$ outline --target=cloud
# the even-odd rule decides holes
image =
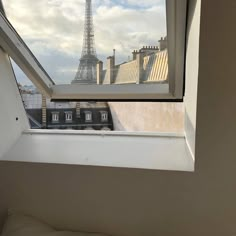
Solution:
[[[3,0],[6,13],[10,21],[35,55],[51,76],[56,83],[68,83],[73,79],[78,66],[79,60],[81,53],[83,41],[85,0],[42,0],[38,1],[26,0]],[[158,39],[162,36],[166,36],[165,11],[164,0],[93,0],[93,11],[95,31],[95,39],[96,49],[99,59],[103,60],[112,53],[113,48],[116,48],[117,62],[121,62],[125,60],[131,55],[131,51],[145,45],[157,45]]]
[[[134,5],[142,7],[148,7],[156,5],[164,5],[164,1],[160,0],[128,0],[124,1],[126,3],[124,4]]]
[[[165,34],[165,17],[160,8],[159,7],[155,7],[148,9],[138,11],[134,9],[124,9],[123,7],[117,6],[110,8],[102,6],[97,9],[96,15],[94,16],[96,29],[97,32],[96,36],[96,40],[102,43],[101,47],[106,44],[106,48],[101,49],[108,54],[112,49],[116,45],[120,45],[118,49],[119,53],[124,54],[130,53],[132,49],[136,49],[144,45],[157,45],[159,38]]]

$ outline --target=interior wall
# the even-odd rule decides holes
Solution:
[[[235,139],[236,127],[235,123],[236,111],[235,101],[236,75],[235,65],[236,59],[236,33],[235,29],[236,15],[236,0],[210,0],[201,2],[201,17],[199,63],[198,95],[196,125],[196,171],[192,173],[97,167],[44,164],[37,164],[10,162],[0,162],[0,222],[2,223],[8,207],[13,207],[38,217],[59,228],[79,229],[93,231],[102,231],[116,236],[146,236],[161,235],[165,236],[180,235],[187,236],[236,235],[236,206],[235,202],[236,196],[235,180],[236,176],[236,156]],[[190,0],[191,4],[196,4],[197,0]],[[189,72],[189,78],[194,75]],[[192,58],[188,58],[191,64]]]
[[[187,26],[187,36],[186,41],[187,45],[186,50],[186,72],[184,101],[185,115],[185,133],[187,141],[192,152],[195,157],[195,138],[196,128],[197,94],[198,83],[199,57],[199,40],[200,34],[199,30],[200,26],[201,2],[200,0],[197,1],[192,1],[192,4],[189,4],[189,13],[188,18],[189,18]]]
[[[4,53],[0,47],[0,115],[0,157],[8,151],[8,150],[21,135],[22,130],[29,128],[28,122],[21,99],[19,91],[16,83],[15,78],[9,58],[5,52]]]

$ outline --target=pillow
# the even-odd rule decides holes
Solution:
[[[2,232],[1,236],[106,236],[106,235],[98,233],[74,232],[66,231],[57,231],[47,224],[33,217],[25,215],[18,213],[9,213]]]

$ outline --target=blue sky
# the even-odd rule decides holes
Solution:
[[[85,0],[42,0],[38,1],[28,0],[3,0],[6,13],[10,21],[54,81],[59,84],[68,83],[74,78],[78,66],[82,48],[83,38],[83,29]],[[157,45],[159,37],[166,36],[165,0],[93,0],[93,12],[95,32],[95,44],[98,58],[106,63],[106,58],[111,55],[114,47],[116,49],[117,63],[127,61],[132,51],[146,45]],[[18,80],[23,84],[29,84],[29,80],[16,68],[16,75]]]

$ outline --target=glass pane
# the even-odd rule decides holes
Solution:
[[[184,121],[184,108],[183,103],[133,102],[67,102],[52,102],[44,97],[29,81],[21,70],[13,63],[13,67],[16,73],[19,87],[26,111],[32,129],[68,129],[79,130],[128,131],[158,132],[179,133],[183,133]]]
[[[39,1],[25,0],[3,0],[7,16],[9,20],[43,66],[56,84],[115,84],[119,85],[153,83],[160,83],[166,82],[168,74],[167,54],[166,21],[166,17],[165,0],[125,0],[121,1],[111,0],[71,0],[67,1],[59,0],[43,0]]]

